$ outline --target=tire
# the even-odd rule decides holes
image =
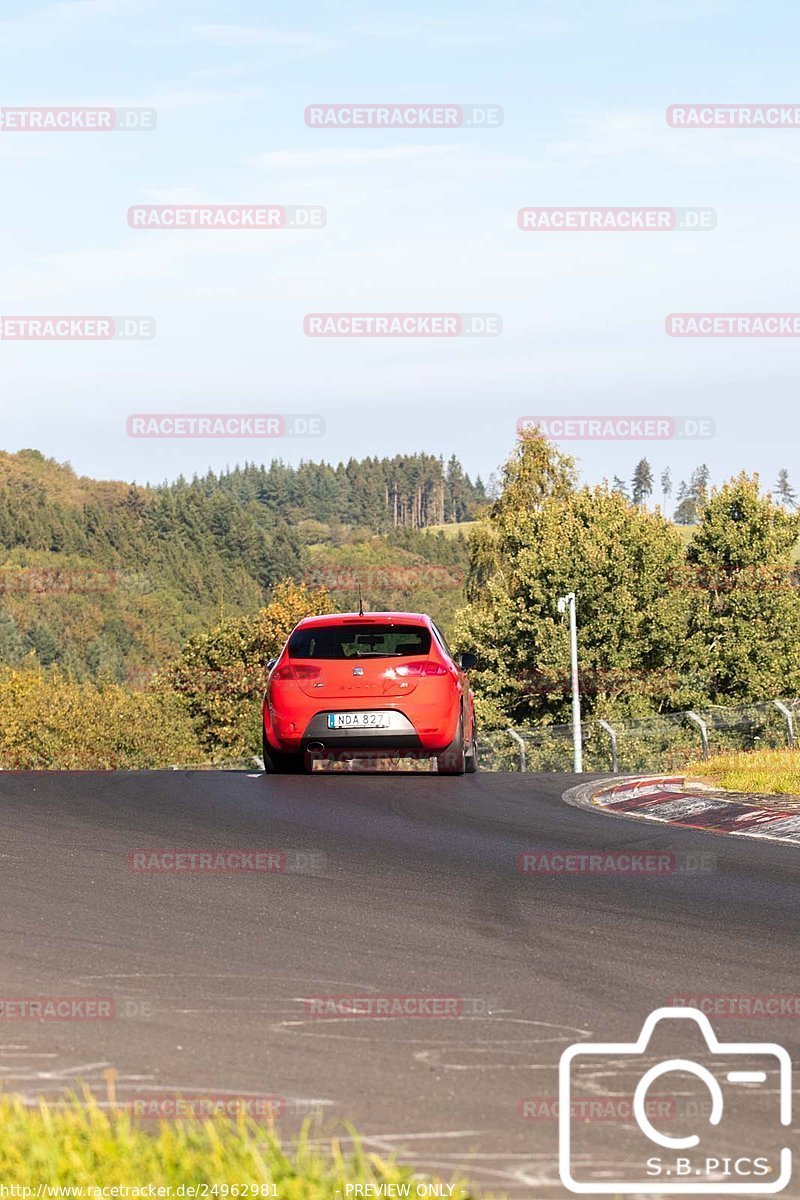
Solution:
[[[300,753],[285,753],[274,750],[267,741],[266,736],[262,734],[262,753],[265,774],[285,774],[304,773],[305,769],[304,762],[304,755]]]
[[[465,769],[466,773],[476,773],[479,768],[477,730],[473,718],[473,733],[470,748],[465,757]]]
[[[440,775],[464,775],[466,768],[466,759],[463,736],[463,718],[460,717],[455,737],[448,747],[442,752],[436,755],[437,765],[437,770]]]

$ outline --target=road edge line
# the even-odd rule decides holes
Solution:
[[[562,794],[562,800],[569,805],[613,817],[670,825],[718,835],[750,838],[800,846],[800,813],[724,799],[718,790],[693,780],[691,792],[686,790],[687,777],[678,775],[648,775],[644,776],[608,776],[572,787]]]

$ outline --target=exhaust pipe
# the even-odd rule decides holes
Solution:
[[[314,753],[318,753],[324,751],[325,747],[323,743],[319,741],[313,741],[308,743],[306,748],[308,752]]]

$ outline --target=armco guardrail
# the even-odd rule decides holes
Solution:
[[[776,748],[795,745],[795,732],[800,726],[800,699],[776,699],[738,707],[714,707],[639,719],[592,719],[582,723],[584,772],[630,773],[643,771],[668,772],[682,769],[690,760],[729,750],[747,750],[761,747]],[[569,723],[546,726],[483,731],[480,737],[480,765],[483,770],[513,771],[572,771],[572,727]]]

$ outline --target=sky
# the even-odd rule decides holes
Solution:
[[[564,441],[588,481],[629,477],[642,455],[677,481],[705,461],[715,482],[746,468],[771,485],[784,466],[799,489],[797,387],[800,338],[670,338],[664,326],[668,313],[798,312],[800,129],[672,129],[665,112],[673,104],[800,104],[796,51],[800,9],[790,0],[761,6],[724,0],[601,0],[486,4],[304,4],[167,0],[68,0],[44,6],[5,0],[0,8],[0,104],[6,108],[102,106],[156,109],[157,125],[149,131],[0,131],[0,313],[11,316],[141,316],[154,322],[155,337],[130,340],[0,340],[4,450],[32,446],[90,476],[155,481],[246,461],[339,459],[419,451],[458,455],[470,473],[486,479],[512,450],[518,418],[531,415],[710,417],[716,434],[706,439]],[[317,313],[498,313],[503,333],[493,337],[315,338],[304,333],[304,316]],[[521,207],[711,207],[716,227],[699,231],[521,231],[516,218]],[[325,432],[315,437],[134,438],[125,423],[133,413],[318,414]],[[129,227],[132,205],[245,205],[323,206],[327,223],[311,229],[181,229]],[[470,128],[310,128],[303,117],[309,105],[358,103],[499,106],[503,124]]]

